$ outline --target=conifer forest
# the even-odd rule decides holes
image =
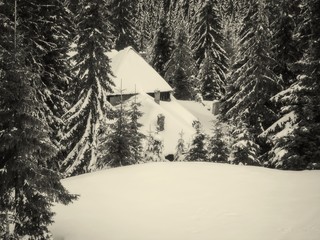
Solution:
[[[132,46],[162,76],[173,89],[173,95],[177,100],[194,101],[219,101],[219,113],[210,133],[203,131],[198,122],[194,124],[194,138],[188,143],[182,138],[176,139],[177,147],[172,161],[200,161],[259,166],[284,170],[320,169],[320,0],[103,0],[0,0],[0,239],[52,239],[48,227],[53,221],[52,205],[56,202],[71,204],[78,196],[68,192],[61,183],[61,179],[106,168],[117,167],[154,161],[164,161],[162,154],[163,143],[153,134],[145,134],[140,131],[142,124],[139,120],[143,114],[140,102],[134,96],[127,105],[123,99],[115,106],[110,103],[109,96],[113,91],[115,85],[108,52]]]

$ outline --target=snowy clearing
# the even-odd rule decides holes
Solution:
[[[56,222],[51,228],[55,240],[85,240],[89,239],[102,240],[108,239],[113,240],[239,240],[315,240],[320,238],[320,171],[303,171],[297,172],[273,170],[264,168],[208,163],[171,163],[154,163],[111,169],[66,179],[62,182],[71,192],[81,194],[80,199],[73,204],[68,206],[56,205],[53,210],[57,212],[55,218]]]

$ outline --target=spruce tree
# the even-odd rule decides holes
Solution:
[[[282,86],[284,90],[280,92],[271,98],[271,102],[277,114],[277,117],[274,123],[259,136],[266,144],[264,145],[268,148],[262,159],[265,165],[280,168],[280,163],[279,159],[286,152],[282,147],[288,139],[287,135],[291,134],[294,125],[297,118],[291,106],[298,104],[299,103],[290,97],[291,91],[288,90],[289,85],[296,86],[297,77],[301,71],[294,67],[292,67],[294,63],[300,59],[304,50],[300,46],[304,45],[301,40],[294,36],[302,36],[298,29],[301,21],[300,13],[302,10],[300,6],[300,0],[297,1],[281,1],[283,2],[274,1],[270,2],[269,6],[271,13],[271,30],[275,33],[271,39],[273,44],[272,50],[275,61],[274,72],[280,77]]]
[[[191,48],[189,47],[187,31],[186,24],[181,22],[177,30],[175,41],[175,47],[169,60],[166,64],[165,78],[168,82],[174,89],[174,96],[178,99],[185,100],[189,100],[194,98],[195,92],[193,84],[196,73],[196,66],[193,57]]]
[[[269,166],[278,168],[298,170],[307,168],[319,168],[320,144],[320,123],[319,106],[320,108],[319,86],[320,66],[319,62],[320,54],[319,42],[320,31],[319,24],[320,16],[319,12],[320,8],[320,0],[314,0],[302,5],[305,7],[303,13],[304,21],[301,22],[299,40],[303,42],[307,40],[307,43],[301,43],[301,46],[309,46],[306,50],[302,58],[297,62],[293,66],[300,71],[300,75],[297,77],[297,81],[293,83],[290,87],[277,95],[275,101],[283,103],[283,116],[273,125],[277,125],[279,129],[274,130],[275,133],[271,133],[273,129],[266,133],[272,144],[272,148],[269,154]],[[304,30],[309,28],[311,34],[303,35],[306,33]],[[309,26],[304,26],[306,24]]]
[[[206,143],[206,136],[203,132],[201,128],[201,124],[199,122],[194,125],[196,131],[195,136],[194,136],[189,149],[186,156],[186,160],[189,161],[207,161],[207,157],[208,153]]]
[[[115,37],[115,49],[119,51],[129,46],[133,47],[134,49],[139,50],[139,45],[137,39],[139,32],[138,28],[136,27],[137,17],[137,12],[138,0],[112,0],[109,7],[111,13],[110,18],[111,23],[113,28],[112,32]]]
[[[136,163],[141,162],[143,157],[142,154],[143,150],[142,141],[145,137],[140,131],[140,129],[142,125],[139,121],[143,114],[142,113],[139,109],[141,105],[141,103],[137,102],[136,96],[135,96],[133,101],[131,104],[130,109],[131,109],[128,114],[129,116],[129,123],[128,121],[130,135],[129,142],[132,158],[132,162]]]
[[[31,39],[38,44],[43,46],[41,48],[46,50],[38,54],[42,57],[38,60],[42,61],[43,67],[41,73],[41,80],[43,89],[39,89],[40,98],[45,102],[46,110],[46,116],[50,129],[50,136],[53,140],[57,148],[61,149],[59,141],[61,136],[59,135],[64,123],[61,118],[65,112],[69,104],[66,99],[65,93],[72,76],[70,63],[68,54],[74,30],[74,25],[72,21],[72,15],[68,9],[67,9],[65,1],[58,0],[51,0],[44,3],[40,1],[42,11],[41,14],[35,14],[39,19],[40,26],[38,31],[41,32],[31,38]],[[58,168],[58,160],[61,156],[57,156],[52,163],[53,167]],[[42,44],[46,41],[46,45]]]
[[[227,145],[225,133],[224,135],[222,127],[220,121],[215,121],[214,124],[212,135],[209,139],[208,147],[208,151],[209,161],[216,162],[225,163],[228,161],[229,153],[228,145]]]
[[[276,114],[270,106],[269,99],[280,90],[279,79],[272,70],[275,61],[272,57],[269,38],[268,17],[264,4],[260,2],[252,1],[251,0],[247,15],[243,22],[243,26],[240,33],[241,39],[241,46],[237,55],[238,59],[233,68],[229,82],[231,84],[228,88],[227,94],[223,101],[221,109],[223,117],[233,121],[236,125],[240,122],[249,126],[251,132],[256,136],[262,132],[273,123],[276,118]]]
[[[135,164],[142,161],[142,140],[144,136],[139,130],[142,125],[138,121],[142,114],[139,110],[139,102],[137,104],[136,99],[131,103],[123,103],[122,100],[116,110],[114,110],[113,117],[113,122],[106,127],[109,129],[107,134],[103,136],[100,146],[99,163],[99,168],[108,167],[116,167],[130,165]],[[130,106],[130,110],[128,109]]]
[[[154,69],[163,77],[165,76],[165,68],[166,64],[169,60],[173,50],[173,43],[170,29],[167,20],[167,15],[165,14],[164,13],[160,20],[160,25],[156,32],[153,42],[150,62]]]
[[[129,125],[128,112],[124,107],[122,101],[119,107],[114,111],[113,116],[113,120],[114,122],[110,124],[108,134],[104,136],[104,138],[101,142],[100,146],[101,150],[101,154],[99,156],[99,167],[116,167],[130,165],[135,163],[134,160],[135,160],[131,151],[130,140],[131,138],[129,129]]]
[[[274,9],[270,18],[271,25],[270,30],[274,33],[271,40],[273,45],[272,50],[274,58],[276,62],[273,70],[275,74],[281,77],[283,87],[288,87],[295,81],[296,77],[296,72],[289,66],[300,59],[302,55],[302,50],[299,46],[297,39],[293,36],[296,32],[296,25],[298,24],[297,13],[301,11],[297,5],[298,3],[297,1],[293,1],[285,0],[280,3],[277,1],[269,6]]]
[[[42,48],[29,38],[42,26],[37,21],[37,16],[30,14],[37,12],[42,13],[42,3],[35,1],[3,1],[0,11],[1,20],[0,27],[2,35],[0,39],[0,147],[0,179],[1,183],[0,192],[0,215],[5,216],[1,224],[4,228],[4,235],[0,238],[7,239],[50,239],[48,225],[52,223],[54,214],[51,210],[52,202],[61,202],[65,204],[71,202],[74,196],[69,194],[60,182],[60,174],[51,168],[51,161],[57,153],[57,149],[51,138],[50,129],[46,116],[47,106],[38,91],[43,89],[41,71],[44,67],[40,61]],[[43,42],[44,46],[48,42]],[[40,31],[36,34],[41,35]]]
[[[104,123],[110,105],[107,100],[107,94],[112,91],[112,87],[113,83],[111,79],[110,59],[104,54],[111,50],[112,42],[112,37],[110,31],[110,25],[107,18],[106,5],[106,1],[102,0],[82,0],[78,7],[76,20],[78,36],[76,40],[76,54],[73,59],[75,62],[74,70],[76,74],[76,78],[72,81],[70,92],[74,98],[71,108],[64,114],[63,118],[66,124],[64,137],[62,143],[64,144],[66,157],[61,164],[62,170],[68,176],[88,172],[96,168],[98,139],[98,135],[100,128]]]
[[[37,87],[37,92],[38,96],[44,103],[44,115],[49,126],[50,137],[55,146],[59,148],[58,138],[58,133],[63,124],[61,117],[68,103],[64,100],[64,93],[66,86],[70,79],[70,66],[67,54],[71,39],[71,31],[73,31],[73,26],[69,16],[70,14],[63,1],[48,0],[45,4],[40,0],[33,0],[31,1],[22,1],[18,2],[17,10],[19,14],[18,23],[21,30],[25,30],[25,38],[21,40],[28,50],[25,57],[26,65],[32,68],[39,73],[41,82]],[[51,165],[57,165],[55,161]]]
[[[244,124],[241,124],[237,125],[232,133],[233,141],[233,143],[231,147],[231,154],[230,163],[235,164],[252,165],[257,166],[261,165],[261,164],[258,158],[259,157],[259,153],[260,147],[256,144],[252,134],[249,132],[248,127]]]
[[[198,67],[202,66],[207,69],[209,65],[212,65],[212,73],[217,76],[210,78],[206,75],[200,75],[201,79],[200,80],[205,87],[201,93],[206,97],[207,100],[213,100],[213,95],[219,96],[223,94],[223,91],[218,93],[213,93],[214,90],[219,90],[224,89],[225,81],[225,75],[227,68],[227,59],[226,54],[223,48],[223,41],[221,21],[220,17],[218,14],[217,5],[216,1],[212,0],[207,0],[203,2],[197,15],[197,19],[193,33],[192,40],[192,47]],[[206,88],[208,85],[208,81],[211,81],[210,85],[217,85],[216,89]],[[201,71],[205,71],[204,69]]]
[[[215,69],[213,59],[210,53],[204,55],[206,55],[206,56],[203,61],[200,65],[199,73],[198,74],[197,79],[199,79],[200,85],[199,89],[202,95],[204,100],[216,100],[220,99],[224,96],[225,90],[225,82],[220,78]]]

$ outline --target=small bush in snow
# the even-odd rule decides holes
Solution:
[[[163,153],[163,147],[164,149],[163,141],[160,135],[156,132],[157,133],[151,133],[151,131],[147,137],[147,141],[145,153],[145,162],[158,162],[165,161],[165,159]]]

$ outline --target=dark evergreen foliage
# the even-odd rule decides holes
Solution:
[[[208,150],[209,161],[216,162],[227,163],[229,155],[229,151],[228,146],[226,140],[226,135],[223,133],[221,124],[219,121],[215,122],[214,121],[214,125],[212,135],[209,139]]]
[[[262,135],[267,141],[271,147],[268,153],[268,158],[267,165],[274,168],[299,170],[307,168],[319,168],[319,118],[318,114],[319,104],[319,98],[317,93],[319,90],[319,68],[318,60],[320,55],[317,43],[319,40],[319,27],[316,23],[319,19],[319,15],[317,11],[319,8],[319,1],[314,1],[307,4],[301,4],[299,1],[299,13],[303,13],[298,17],[294,18],[299,20],[294,34],[297,41],[297,49],[304,53],[300,60],[295,63],[291,63],[289,70],[294,69],[294,74],[299,74],[292,84],[271,99],[274,103],[281,107],[279,119],[274,123],[272,128],[266,130]],[[295,0],[292,4],[297,3]],[[290,63],[289,60],[285,61]]]
[[[145,137],[144,134],[143,134],[139,131],[142,126],[142,125],[139,121],[143,114],[139,109],[141,105],[141,103],[137,102],[136,96],[135,95],[134,100],[131,104],[129,114],[129,127],[130,137],[129,141],[130,149],[132,156],[132,162],[135,163],[141,162],[143,157],[142,154],[143,150],[142,141]]]
[[[131,151],[130,141],[131,139],[131,133],[129,129],[129,122],[127,110],[125,110],[122,103],[121,103],[119,108],[115,110],[113,114],[114,118],[114,123],[110,124],[108,133],[101,142],[100,149],[101,154],[99,157],[99,167],[116,167],[130,165],[136,163],[134,156]]]
[[[142,114],[139,110],[140,103],[136,102],[136,95],[134,98],[131,103],[123,103],[122,100],[116,110],[114,110],[113,117],[113,122],[106,126],[108,134],[103,136],[99,148],[100,151],[98,164],[100,168],[109,167],[116,167],[130,165],[138,163],[142,161],[142,155],[143,149],[142,142],[144,135],[139,131],[142,124],[138,122]]]
[[[73,58],[75,65],[74,69],[76,77],[72,82],[70,89],[70,93],[73,97],[72,107],[67,111],[63,117],[66,124],[63,142],[66,156],[61,165],[63,171],[68,175],[74,175],[84,173],[93,170],[96,166],[98,139],[97,137],[107,115],[107,111],[109,107],[107,100],[107,94],[112,91],[113,82],[110,78],[112,74],[110,69],[109,60],[105,53],[111,50],[112,42],[112,36],[110,32],[110,25],[107,18],[108,15],[106,1],[102,0],[81,0],[77,10],[77,14],[76,23],[78,35],[76,41],[76,54]]]
[[[177,30],[175,42],[175,47],[169,60],[166,64],[166,68],[165,78],[168,82],[174,89],[174,95],[177,99],[188,100],[193,99],[195,95],[194,83],[196,74],[196,66],[193,57],[191,49],[188,43],[188,37],[186,29],[186,24],[181,23]]]
[[[286,107],[294,112],[296,118],[293,123],[292,131],[288,135],[281,139],[282,143],[281,147],[285,154],[273,162],[273,166],[285,169],[292,169],[319,168],[320,162],[320,115],[319,111],[320,107],[320,86],[319,82],[320,76],[320,49],[319,45],[320,39],[320,29],[319,25],[320,15],[320,0],[312,0],[305,5],[304,17],[306,20],[301,24],[308,24],[308,27],[301,27],[301,29],[310,28],[311,34],[300,38],[301,39],[308,39],[309,46],[301,60],[297,62],[294,66],[301,71],[297,81],[290,87],[288,92],[290,93],[287,97],[293,101],[290,101],[297,104],[288,104]]]
[[[198,78],[200,82],[200,91],[202,95],[204,100],[218,100],[222,98],[224,96],[225,92],[225,83],[219,76],[216,71],[211,54],[206,54],[207,57],[206,57],[200,65],[199,73],[198,74]]]
[[[251,165],[257,166],[261,165],[261,164],[258,158],[259,156],[259,151],[260,149],[258,145],[254,142],[255,140],[253,135],[249,132],[248,128],[245,124],[241,124],[237,126],[236,125],[232,134],[233,140],[234,138],[233,143],[231,147],[231,157],[230,161],[232,164],[236,164]]]
[[[222,104],[222,114],[224,118],[231,119],[235,122],[242,122],[248,125],[248,126],[255,135],[259,134],[265,129],[271,125],[276,118],[276,114],[270,106],[269,99],[280,90],[279,80],[273,71],[275,60],[272,58],[269,38],[268,17],[266,10],[263,5],[255,1],[252,1],[247,15],[244,20],[240,34],[241,38],[241,46],[238,55],[238,60],[233,67],[229,82],[230,84],[225,98]]]
[[[41,42],[41,33],[36,31],[42,27],[37,15],[31,13],[38,13],[41,17],[44,12],[43,5],[37,1],[17,1],[17,15],[14,14],[15,1],[3,1],[0,10],[1,19],[0,24],[1,33],[5,33],[0,38],[0,151],[0,179],[1,183],[0,192],[0,215],[5,216],[1,225],[4,229],[4,235],[0,238],[9,239],[50,239],[48,225],[52,223],[53,213],[51,209],[53,202],[69,203],[76,197],[69,194],[60,182],[60,174],[51,168],[51,160],[56,156],[57,149],[51,138],[51,131],[46,114],[48,105],[39,93],[45,90],[42,79],[42,70],[46,67],[41,59],[46,52],[49,42],[43,40],[42,45],[38,45],[37,41]],[[18,23],[15,29],[15,15]],[[6,230],[10,229],[10,233]]]
[[[203,71],[209,70],[208,67],[211,66],[212,68],[210,76],[204,74],[199,76],[200,80],[205,87],[202,89],[202,93],[207,100],[213,100],[215,96],[222,96],[225,85],[225,74],[227,70],[228,62],[225,51],[223,48],[223,39],[221,21],[219,14],[218,16],[217,3],[213,0],[207,0],[202,3],[200,10],[197,15],[197,19],[193,33],[192,40],[192,47],[198,66],[204,67]],[[217,85],[216,89],[211,89],[211,85]],[[215,92],[219,89],[219,93]]]
[[[189,149],[186,155],[186,160],[189,161],[207,161],[207,157],[208,153],[206,143],[206,135],[202,132],[200,123],[196,123],[194,126],[196,130],[196,133],[192,141]]]
[[[137,13],[138,0],[112,0],[108,8],[110,11],[110,20],[113,29],[112,32],[115,37],[115,49],[119,51],[129,46],[133,47],[134,49],[139,50],[139,45],[137,40],[138,34],[138,29],[136,25],[137,19]]]
[[[165,75],[165,66],[166,64],[169,60],[173,50],[173,42],[170,29],[166,18],[166,14],[163,14],[163,15],[160,20],[160,25],[158,29],[157,30],[153,43],[151,57],[151,64],[156,71],[162,76],[164,77]]]
[[[277,2],[270,6],[273,10],[270,19],[271,25],[271,29],[274,33],[272,37],[272,43],[273,47],[272,49],[274,58],[276,61],[273,72],[274,71],[276,75],[281,77],[283,86],[286,87],[290,86],[296,79],[296,73],[290,68],[290,64],[291,64],[297,61],[301,58],[302,54],[301,50],[298,46],[298,41],[294,38],[294,34],[296,30],[297,16],[295,15],[296,11],[301,11],[296,5],[299,3],[296,1],[287,1]]]

